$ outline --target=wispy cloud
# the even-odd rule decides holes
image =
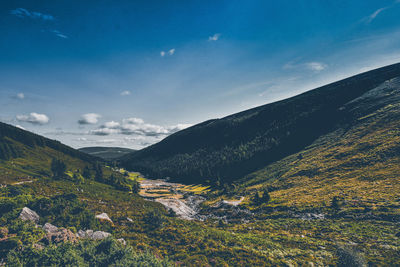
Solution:
[[[66,35],[57,30],[52,30],[51,32],[55,34],[57,36],[64,39],[68,39],[69,37]]]
[[[49,117],[46,115],[33,112],[28,115],[17,115],[16,117],[18,121],[27,122],[32,124],[41,125],[47,124],[49,121]]]
[[[367,17],[365,18],[365,22],[367,23],[371,23],[380,13],[389,8],[390,7],[382,7],[384,8],[380,8],[376,10],[371,14]]]
[[[323,63],[319,62],[307,62],[309,63],[305,63],[305,65],[308,69],[313,71],[318,72],[325,70],[327,67],[327,65]]]
[[[78,123],[82,125],[91,124],[95,124],[97,123],[99,118],[101,118],[101,116],[100,114],[92,113],[87,113],[82,115],[80,120],[78,120]]]
[[[161,57],[164,57],[166,53],[164,52],[166,51],[161,51],[160,53]]]
[[[131,92],[127,90],[123,91],[119,94],[122,96],[127,96],[131,94]]]
[[[42,13],[34,11],[30,11],[24,8],[18,8],[10,11],[10,14],[14,15],[20,18],[27,18],[35,20],[42,20],[40,21],[48,22],[54,24],[55,19],[53,15],[47,14]],[[58,30],[41,30],[43,31],[50,32],[56,36],[63,39],[68,39],[69,37],[65,34],[61,32]]]
[[[18,99],[24,99],[25,97],[24,93],[17,93],[17,95],[15,97]]]
[[[219,33],[215,33],[214,35],[210,36],[209,36],[208,40],[211,41],[216,41],[220,38],[221,34]]]
[[[395,0],[393,3],[393,4],[380,8],[374,11],[373,13],[366,17],[361,20],[363,21],[367,24],[371,23],[374,19],[384,11],[390,9],[394,7],[398,4],[400,3],[400,0]]]
[[[46,21],[52,21],[54,20],[54,16],[49,14],[39,13],[41,12],[29,11],[24,8],[16,8],[18,9],[11,10],[10,13],[11,14],[21,18],[26,18],[24,17],[35,19],[40,19]]]
[[[285,70],[296,69],[304,69],[310,70],[314,72],[319,72],[325,70],[328,66],[327,64],[320,62],[315,61],[303,63],[296,63],[293,61],[291,61],[287,63],[281,67]]]

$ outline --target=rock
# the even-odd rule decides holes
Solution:
[[[58,231],[58,227],[55,226],[49,223],[44,223],[46,224],[42,227],[45,232],[50,233],[54,233]]]
[[[107,214],[108,213],[102,213],[100,214],[95,216],[96,218],[102,221],[110,221],[108,222],[113,223],[112,221]]]
[[[36,212],[32,210],[27,207],[24,207],[21,212],[19,216],[20,219],[26,221],[30,221],[38,224],[40,217]]]
[[[104,239],[110,236],[111,236],[111,234],[107,232],[101,231],[97,231],[93,233],[92,238],[94,240],[99,240]]]
[[[123,245],[125,246],[126,245],[126,241],[122,238],[120,238],[116,240],[118,241]]]
[[[8,235],[9,231],[7,227],[0,227],[0,238],[6,238]]]
[[[47,231],[45,238],[48,242],[49,243],[56,243],[54,244],[70,242],[74,243],[77,242],[77,238],[75,234],[71,231],[67,229],[59,229],[53,225],[45,223],[48,225],[46,232]]]
[[[79,230],[77,234],[75,235],[79,238],[84,238],[96,240],[104,239],[111,235],[110,233],[102,231],[95,231],[88,229],[90,230],[82,231],[84,230]]]
[[[127,219],[129,222],[133,222],[133,220],[131,218],[127,217]]]

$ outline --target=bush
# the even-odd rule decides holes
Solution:
[[[135,253],[130,246],[124,246],[119,242],[112,238],[108,238],[100,241],[83,240],[76,245],[67,242],[58,246],[48,246],[41,250],[38,250],[31,247],[24,247],[24,249],[17,249],[10,252],[7,257],[7,262],[9,266],[156,266],[174,266],[166,259],[164,260],[158,259],[153,255],[149,253]]]
[[[162,227],[165,222],[165,219],[163,214],[157,209],[147,213],[144,217],[144,221],[149,228],[152,229],[157,229],[161,227]]]

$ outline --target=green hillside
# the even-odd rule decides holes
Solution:
[[[0,183],[8,183],[32,179],[33,178],[46,177],[51,176],[50,167],[52,159],[56,158],[65,161],[69,169],[78,169],[82,170],[86,165],[92,165],[100,159],[78,151],[57,141],[46,138],[10,125],[0,122]]]

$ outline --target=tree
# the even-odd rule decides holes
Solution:
[[[54,158],[53,157],[51,164],[51,169],[54,178],[61,178],[63,177],[66,170],[66,164],[62,161],[58,159]]]
[[[260,205],[264,203],[268,203],[270,200],[269,190],[265,189],[260,197],[260,192],[256,192],[256,193],[253,198],[253,203],[257,205]]]
[[[331,205],[332,206],[330,207],[336,211],[340,209],[340,203],[339,198],[338,196],[334,196],[332,199]]]
[[[82,175],[84,178],[91,179],[91,174],[90,170],[88,166],[85,166],[85,169],[84,167]]]
[[[270,201],[270,197],[269,192],[266,188],[266,191],[265,189],[261,198],[262,203],[268,203]]]
[[[135,179],[136,180],[131,180],[132,189],[132,193],[139,193],[140,189],[140,183]]]
[[[150,229],[156,229],[162,227],[166,220],[165,219],[162,213],[157,209],[147,213],[144,217],[144,221]]]
[[[103,182],[104,181],[103,176],[103,172],[102,167],[100,163],[96,163],[95,168],[95,180],[99,182]]]

